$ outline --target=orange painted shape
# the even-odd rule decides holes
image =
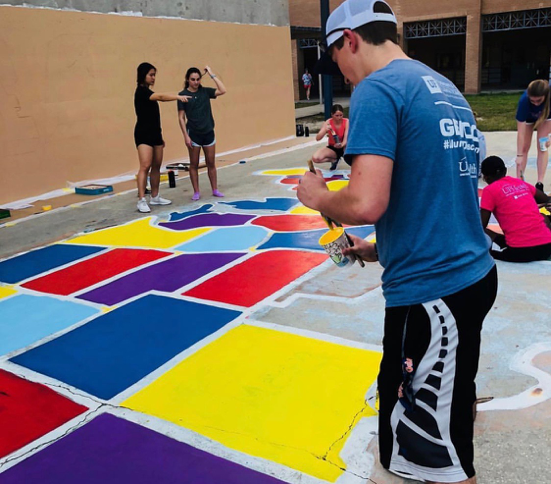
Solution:
[[[241,306],[250,307],[281,289],[323,262],[327,260],[326,254],[287,250],[276,250],[260,253],[231,268],[184,293],[183,295]]]
[[[257,218],[251,222],[252,224],[264,227],[274,231],[284,232],[291,231],[296,231],[313,230],[327,227],[327,226],[321,217],[310,215],[277,215],[275,216],[262,216]]]

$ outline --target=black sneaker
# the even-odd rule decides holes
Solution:
[[[542,182],[538,182],[535,184],[535,188],[541,191],[544,191],[544,187]]]
[[[330,171],[335,171],[338,165],[339,161],[339,159],[335,160],[337,161],[332,162],[330,167]]]

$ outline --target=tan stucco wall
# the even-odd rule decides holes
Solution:
[[[135,119],[133,100],[137,64],[146,60],[158,68],[155,92],[173,92],[181,90],[186,67],[210,65],[226,84],[229,93],[213,102],[218,152],[294,135],[294,114],[290,33],[288,27],[279,27],[122,16],[8,7],[0,7],[0,154],[0,203],[22,199],[66,186],[66,182],[114,176],[137,168],[137,157],[133,139]],[[187,157],[177,118],[176,103],[160,103],[165,144],[165,161]],[[209,78],[203,84],[213,86]]]

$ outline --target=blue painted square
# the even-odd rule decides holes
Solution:
[[[47,296],[35,296],[23,294],[0,300],[0,356],[25,347],[61,330],[65,329],[98,313],[99,310],[85,304],[62,300]]]
[[[68,244],[57,244],[29,252],[0,262],[0,282],[14,284],[47,271],[88,256],[101,251],[105,251],[105,247],[83,246]]]
[[[296,232],[274,233],[268,241],[257,247],[257,250],[272,249],[284,249],[291,248],[324,251],[323,247],[319,245],[319,238],[328,231],[324,228],[319,230],[301,231]],[[374,231],[374,226],[361,226],[359,227],[347,227],[346,232],[350,234],[355,235],[362,238],[366,237]]]
[[[208,336],[239,316],[240,312],[163,296],[149,295],[103,315],[76,329],[54,340],[15,357],[11,361],[71,385],[103,399],[110,399],[164,364],[176,355]]]
[[[264,227],[250,226],[244,226],[240,227],[226,227],[208,232],[202,236],[185,243],[175,248],[177,250],[187,252],[212,252],[235,251],[246,251],[254,247],[267,238],[269,232]]]

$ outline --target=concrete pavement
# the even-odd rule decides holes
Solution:
[[[493,399],[480,406],[475,428],[475,461],[479,484],[537,484],[545,482],[551,473],[549,454],[551,428],[548,424],[551,410],[551,302],[548,289],[551,273],[551,262],[516,264],[498,262],[500,286],[497,300],[485,323],[478,380],[478,396]],[[269,301],[253,308],[250,319],[335,341],[377,347],[381,345],[384,304],[380,288],[381,267],[377,264],[369,264],[363,269],[356,266],[343,271],[327,263],[315,269],[312,276],[304,277]],[[68,210],[50,213],[0,229],[0,257],[16,254],[23,248],[38,247],[82,232],[125,223],[144,216],[135,211],[135,193],[130,193]],[[293,197],[292,185],[281,185],[278,177],[258,175],[265,170],[301,168],[318,145],[310,146],[225,167],[219,171],[220,189],[227,194],[226,201],[272,197]],[[373,457],[375,462],[347,460],[347,472],[336,482],[399,484],[410,482],[387,474],[377,462],[376,439],[359,426],[348,439],[357,443],[355,451]],[[190,201],[189,180],[183,178],[173,190],[162,186],[163,195],[173,200],[172,207],[154,207],[152,214],[165,217],[172,211],[192,210],[205,203],[215,203],[215,198],[207,197],[196,203]],[[510,163],[516,155],[516,133],[487,133],[488,154],[498,154]],[[285,471],[266,463],[264,470],[287,482],[322,482],[303,475]],[[535,182],[534,142],[525,180]],[[551,187],[551,172],[544,181],[548,192]],[[204,173],[200,181],[206,193],[208,182]]]

